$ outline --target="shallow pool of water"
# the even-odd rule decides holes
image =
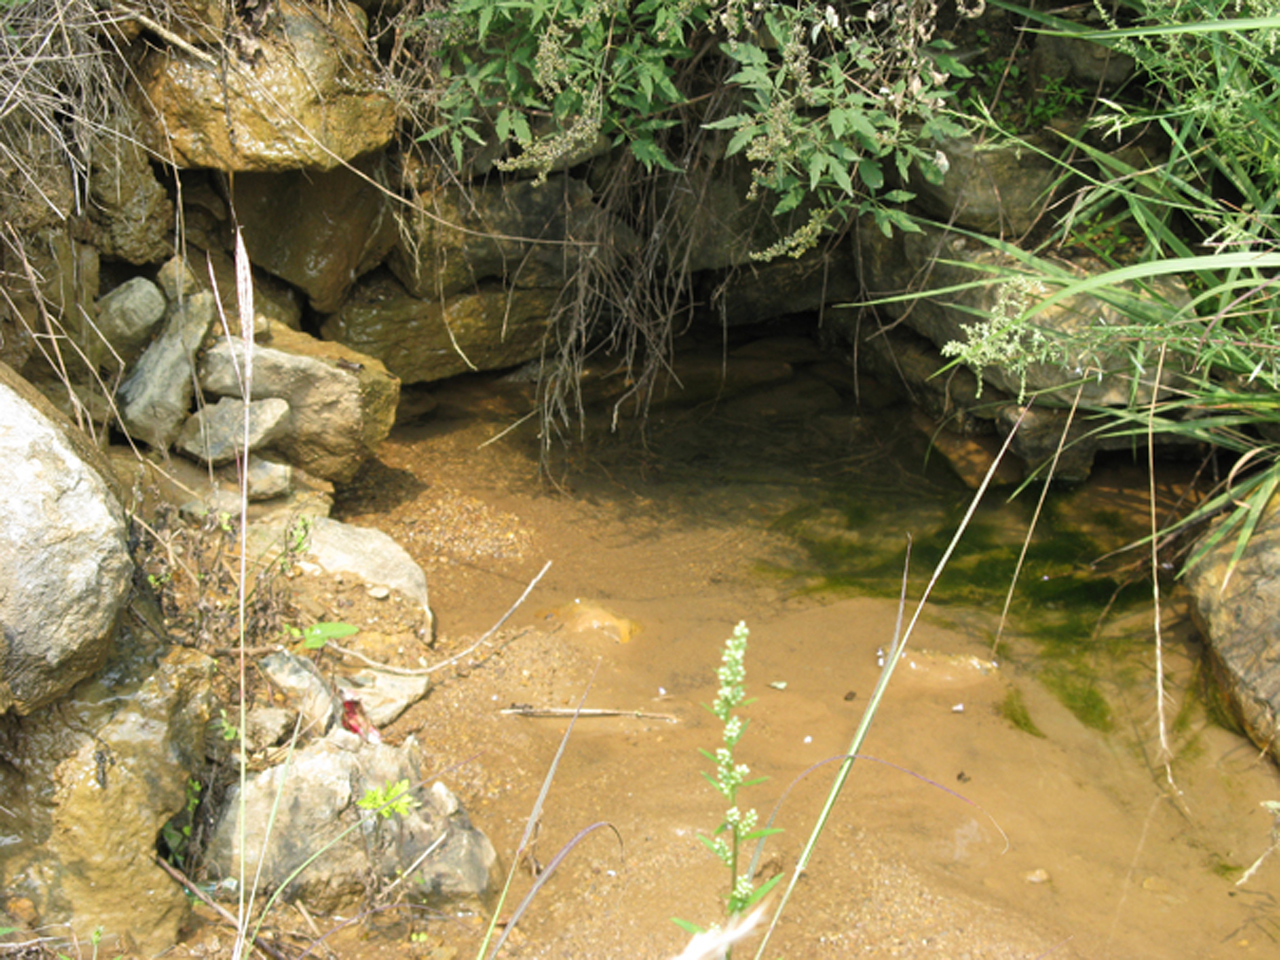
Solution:
[[[486,444],[527,411],[522,397],[476,379],[451,385],[433,419],[398,429],[340,504],[341,518],[378,526],[395,536],[428,570],[443,656],[494,624],[548,559],[554,565],[511,623],[529,630],[482,667],[442,684],[407,721],[444,761],[474,756],[450,776],[478,823],[509,858],[566,722],[498,714],[510,701],[562,709],[591,687],[586,706],[670,714],[677,722],[626,716],[580,721],[557,773],[535,854],[542,864],[579,829],[603,819],[616,827],[623,843],[594,837],[553,878],[518,932],[513,957],[661,957],[682,939],[669,917],[713,921],[723,878],[696,836],[714,830],[723,814],[697,750],[717,745],[718,724],[701,706],[713,699],[721,644],[739,619],[750,625],[748,730],[740,755],[767,781],[744,798],[766,812],[807,769],[845,751],[892,637],[907,536],[913,540],[908,596],[913,604],[962,515],[969,491],[927,454],[927,440],[901,411],[862,412],[840,401],[763,405],[760,397],[655,411],[642,443],[633,429],[571,445],[558,487],[537,479],[534,422]],[[891,686],[854,775],[776,942],[787,957],[1271,957],[1280,949],[1280,860],[1237,888],[1242,870],[1266,849],[1273,821],[1259,802],[1280,797],[1280,777],[1244,740],[1210,722],[1199,697],[1198,648],[1177,591],[1162,587],[1171,785],[1159,752],[1150,586],[1095,560],[1145,531],[1146,480],[1136,468],[1112,465],[1084,487],[1051,495],[1003,630],[999,616],[1035,502],[991,496],[944,576]],[[791,790],[762,864],[763,874],[790,870],[831,776],[830,763]],[[439,923],[416,943],[467,941],[469,927]],[[1179,492],[1171,481],[1159,489],[1162,506]],[[574,619],[585,604],[600,614]]]

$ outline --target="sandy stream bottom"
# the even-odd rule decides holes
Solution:
[[[695,835],[714,829],[723,812],[697,749],[718,745],[719,724],[701,705],[713,699],[721,645],[739,619],[753,631],[747,659],[750,727],[738,753],[767,783],[743,794],[764,815],[804,769],[844,751],[878,675],[877,653],[891,638],[896,606],[882,599],[804,596],[759,573],[757,563],[782,549],[766,504],[724,487],[704,490],[705,510],[637,471],[584,463],[569,492],[553,492],[536,479],[527,439],[479,446],[512,421],[498,403],[462,396],[465,415],[398,429],[339,506],[340,519],[383,528],[427,568],[440,638],[428,661],[462,649],[497,620],[549,559],[553,566],[507,626],[502,650],[466,675],[450,677],[386,733],[393,742],[413,731],[508,863],[567,722],[500,714],[511,703],[567,708],[591,685],[586,706],[671,713],[678,722],[619,717],[579,720],[554,781],[530,862],[521,865],[515,897],[574,833],[603,820],[617,830],[596,830],[552,877],[504,950],[504,956],[593,960],[670,957],[686,939],[669,919],[716,920],[725,877]],[[1116,727],[1106,736],[1084,726],[1013,659],[987,670],[994,616],[948,608],[924,619],[875,723],[865,751],[884,763],[860,763],[769,950],[769,957],[1195,958],[1280,957],[1280,857],[1241,888],[1221,868],[1247,866],[1267,846],[1272,820],[1258,801],[1280,798],[1280,776],[1245,741],[1198,718],[1179,734],[1175,798],[1155,764],[1153,683],[1145,676],[1113,699]],[[478,918],[430,922],[381,919],[379,932],[334,938],[337,956],[473,956]],[[790,870],[834,772],[834,763],[808,777],[790,793],[761,867],[764,875]],[[1194,672],[1195,638],[1174,604],[1166,632],[1171,687],[1181,700]],[[997,709],[1015,684],[1044,739],[1016,730]]]

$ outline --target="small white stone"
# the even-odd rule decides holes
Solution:
[[[953,705],[951,709],[953,713],[964,713],[964,703],[958,703]]]
[[[1042,868],[1029,871],[1024,876],[1025,883],[1040,884],[1050,882],[1051,878],[1049,872]]]
[[[390,589],[384,586],[372,586],[367,591],[368,596],[374,599],[381,600],[387,599],[390,595]]]

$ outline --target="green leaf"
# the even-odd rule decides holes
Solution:
[[[753,141],[758,129],[754,124],[748,126],[744,126],[737,130],[726,149],[725,154],[726,159],[738,153],[745,147]]]
[[[306,628],[303,632],[303,646],[308,649],[322,649],[328,641],[341,639],[359,632],[359,628],[351,624],[338,622],[321,622]]]
[[[867,188],[873,191],[879,191],[884,185],[884,174],[881,165],[877,162],[865,157],[858,165],[859,177]]]
[[[677,173],[681,172],[680,168],[670,161],[666,154],[651,137],[642,137],[632,141],[630,145],[633,155],[644,164],[647,170],[651,170],[655,164],[665,170]]]
[[[703,928],[691,922],[672,917],[671,921],[689,935],[694,936],[705,932]]]

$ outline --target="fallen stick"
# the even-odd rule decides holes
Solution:
[[[215,901],[192,881],[170,864],[158,856],[154,856],[154,861],[177,882],[212,909],[226,922],[238,930],[239,926],[235,916]],[[277,960],[286,960],[283,954],[278,951],[260,937],[254,936],[253,941],[254,945],[265,954]]]
[[[603,717],[629,717],[658,720],[674,723],[679,721],[675,715],[636,710],[597,708],[572,709],[568,708],[538,707],[527,704],[513,704],[499,712],[505,715],[514,715],[535,718],[580,717],[584,718]]]

